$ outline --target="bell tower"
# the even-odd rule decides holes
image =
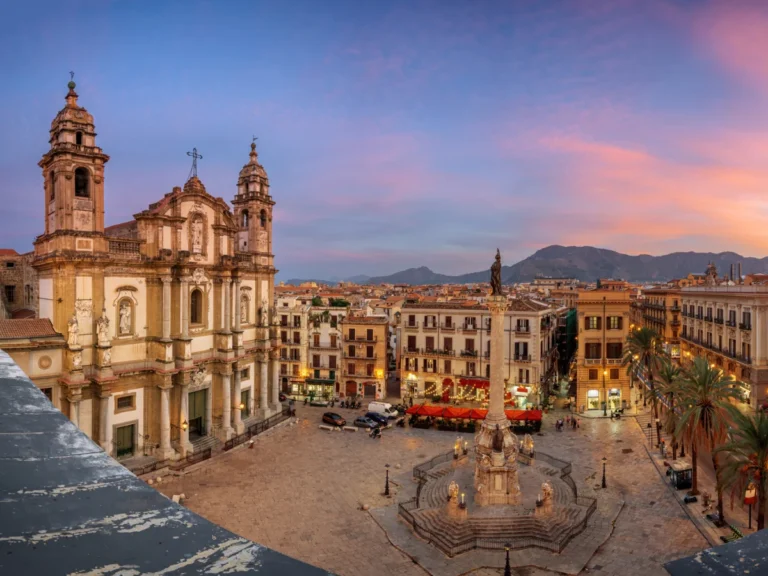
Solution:
[[[272,266],[273,262],[272,245],[272,210],[275,203],[269,193],[269,181],[264,168],[259,164],[255,138],[251,145],[250,160],[241,170],[238,180],[238,191],[233,201],[234,213],[238,228],[236,239],[236,252],[249,252],[257,254],[259,264]]]
[[[42,170],[44,181],[45,233],[36,241],[38,254],[62,250],[103,251],[104,213],[104,166],[109,159],[96,144],[96,133],[92,115],[84,108],[78,105],[78,95],[75,91],[76,84],[72,79],[68,84],[65,107],[56,115],[50,127],[49,151],[45,153],[38,164]]]

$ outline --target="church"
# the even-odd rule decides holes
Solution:
[[[113,457],[122,458],[142,454],[165,460],[184,457],[243,432],[248,424],[279,412],[279,354],[273,302],[275,268],[272,247],[273,202],[265,170],[259,162],[255,144],[251,144],[249,160],[240,171],[231,208],[223,199],[210,195],[196,173],[197,151],[193,151],[193,171],[185,186],[175,188],[127,222],[105,227],[105,169],[110,157],[97,145],[94,118],[79,104],[74,82],[69,82],[66,104],[51,122],[49,148],[39,163],[44,179],[44,233],[35,239],[33,264],[38,276],[39,319],[50,319],[53,331],[66,337],[58,348],[41,346],[20,364],[36,382],[50,382],[49,396],[57,407]]]

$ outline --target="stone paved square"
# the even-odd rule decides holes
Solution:
[[[329,432],[317,429],[324,408],[297,407],[299,423],[256,438],[253,449],[241,448],[216,458],[181,478],[165,477],[158,487],[167,496],[184,492],[188,508],[238,534],[342,576],[385,574],[422,575],[427,573],[393,545],[367,511],[360,510],[363,503],[375,508],[395,503],[400,484],[411,482],[411,467],[451,448],[456,434],[434,430],[388,429],[381,440],[372,440],[363,432]],[[689,520],[654,467],[642,445],[643,436],[631,417],[619,421],[582,419],[580,429],[554,432],[554,415],[546,415],[541,436],[535,436],[536,448],[573,463],[572,476],[585,496],[601,484],[601,457],[607,457],[607,480],[609,496],[625,501],[611,534],[586,565],[589,573],[653,576],[667,574],[662,565],[669,560],[693,553],[706,547],[706,541]],[[383,498],[385,464],[390,464],[393,498]],[[516,574],[535,576],[559,573],[532,567],[514,569]],[[477,575],[500,572],[492,566],[475,566]],[[350,422],[356,411],[337,409]]]

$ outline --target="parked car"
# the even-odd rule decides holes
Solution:
[[[373,412],[381,414],[389,418],[396,418],[398,414],[397,410],[394,409],[392,405],[388,403],[375,401],[376,402],[370,402],[368,406],[368,412]]]
[[[336,413],[330,412],[325,412],[322,418],[322,422],[335,426],[346,426],[346,421],[343,417]]]
[[[367,417],[363,416],[356,418],[354,422],[354,426],[364,428],[378,428],[379,424],[373,420]]]
[[[315,406],[326,407],[329,405],[329,401],[323,398],[314,398],[309,402],[310,406]]]
[[[382,426],[387,426],[388,422],[388,417],[382,414],[376,412],[372,412],[368,411],[364,416],[370,419]]]

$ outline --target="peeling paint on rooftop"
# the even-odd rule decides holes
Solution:
[[[203,574],[321,576],[329,573],[232,534],[176,504],[144,483],[107,455],[54,407],[4,352],[0,351],[0,539],[0,574],[18,574],[86,576],[119,576]]]

